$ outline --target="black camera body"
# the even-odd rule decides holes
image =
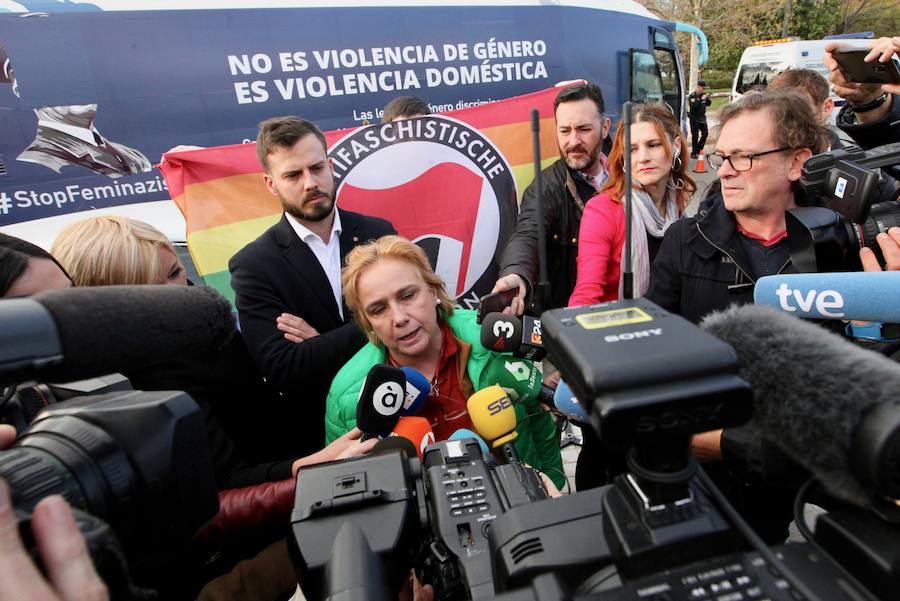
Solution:
[[[900,205],[897,201],[900,190],[900,143],[894,143],[865,151],[853,146],[813,156],[804,163],[800,184],[805,193],[809,206],[790,209],[785,213],[792,264],[801,272],[860,271],[859,250],[864,247],[872,248],[882,265],[885,261],[875,240],[876,235],[900,224]]]
[[[353,521],[365,535],[379,573],[383,575],[386,591],[398,591],[408,576],[409,567],[414,565],[423,583],[434,585],[438,599],[476,599],[492,597],[495,591],[489,539],[493,523],[511,508],[548,498],[536,472],[519,464],[499,464],[483,455],[479,444],[471,439],[438,442],[426,448],[423,461],[400,452],[378,453],[370,456],[301,469],[298,474],[295,504],[291,519],[290,549],[305,592],[310,598],[324,598],[352,588],[354,580],[348,573],[336,574],[332,561],[347,552],[330,543],[339,540],[338,533],[347,521]]]
[[[605,444],[628,447],[626,472],[604,487],[550,500],[529,494],[522,481],[518,466],[496,465],[482,456],[475,441],[449,441],[427,446],[423,463],[397,452],[302,469],[299,474],[292,524],[294,563],[308,599],[394,599],[415,564],[420,581],[434,586],[436,599],[495,599],[510,601],[592,599],[715,600],[764,599],[789,601],[814,596],[823,601],[867,598],[846,571],[806,543],[753,551],[734,511],[697,464],[690,451],[691,433],[735,425],[749,418],[752,399],[749,385],[737,375],[737,355],[729,345],[645,300],[635,299],[543,313],[544,338],[563,376],[590,414],[591,425]],[[641,370],[628,369],[633,357],[641,357]],[[874,548],[860,541],[859,549]],[[895,567],[881,573],[900,573]]]

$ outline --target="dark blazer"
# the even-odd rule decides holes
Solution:
[[[259,407],[247,398],[247,411],[267,411],[271,428],[271,444],[282,448],[290,456],[302,456],[321,449],[324,443],[324,418],[325,400],[334,374],[365,344],[365,338],[351,318],[349,310],[344,305],[341,319],[327,276],[312,251],[296,233],[283,215],[280,221],[232,257],[229,263],[241,329],[249,351],[259,370],[282,395],[280,407]],[[352,247],[396,232],[388,221],[339,209],[341,218],[340,252],[342,262]],[[284,312],[304,318],[320,335],[300,343],[290,343],[276,326],[276,318]]]

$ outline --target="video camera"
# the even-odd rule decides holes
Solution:
[[[0,451],[0,475],[9,485],[21,536],[36,563],[40,563],[31,537],[30,520],[32,509],[43,498],[54,493],[63,496],[71,506],[94,563],[113,599],[155,598],[155,590],[175,578],[175,563],[194,536],[218,511],[218,497],[202,414],[196,403],[183,391],[147,392],[133,390],[128,379],[120,375],[97,375],[103,368],[97,357],[129,355],[110,368],[120,369],[140,353],[141,341],[128,338],[128,353],[116,353],[117,320],[151,328],[155,321],[171,319],[160,310],[160,301],[179,300],[189,316],[215,300],[205,291],[155,291],[146,287],[58,290],[28,299],[0,299],[0,422],[15,426],[19,435],[12,447]],[[37,381],[43,374],[69,374],[82,373],[87,379],[65,384],[47,384]],[[152,305],[154,319],[140,320]],[[91,318],[91,309],[105,312],[102,317]],[[177,348],[164,351],[174,356]]]
[[[859,249],[870,247],[883,265],[885,261],[875,240],[876,235],[900,224],[900,205],[897,201],[900,193],[900,141],[866,151],[852,146],[813,156],[804,163],[800,184],[808,199],[809,206],[790,209],[785,214],[792,264],[801,272],[860,271]]]
[[[303,589],[309,599],[394,599],[414,565],[421,581],[434,584],[437,599],[565,599],[603,592],[593,599],[713,600],[764,599],[850,599],[859,594],[846,572],[806,544],[788,545],[773,551],[761,544],[700,469],[689,448],[692,434],[740,424],[749,418],[752,406],[751,388],[739,375],[736,351],[716,337],[640,298],[579,308],[550,310],[542,315],[544,338],[551,356],[575,394],[589,410],[591,424],[604,444],[627,448],[627,471],[610,485],[556,499],[528,498],[518,478],[499,477],[506,465],[497,466],[471,441],[445,441],[426,447],[424,462],[398,452],[301,469],[298,478],[290,545]]]

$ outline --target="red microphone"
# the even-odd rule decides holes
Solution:
[[[405,438],[414,444],[421,461],[426,446],[435,442],[435,436],[427,419],[421,417],[407,416],[402,416],[398,421],[390,436],[397,436]]]

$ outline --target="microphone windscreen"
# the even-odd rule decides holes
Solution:
[[[427,419],[420,417],[403,416],[399,418],[398,422],[391,433],[391,437],[401,437],[407,439],[415,445],[420,459],[423,458],[425,447],[435,442],[435,436]]]
[[[481,345],[487,349],[497,352],[514,352],[519,346],[522,339],[522,322],[516,317],[494,312],[487,315],[481,326]]]
[[[900,303],[896,302],[900,295],[900,271],[880,272],[820,273],[786,274],[760,277],[754,289],[754,303],[771,306],[798,317],[824,319],[865,320],[893,323],[900,323]]]
[[[448,440],[453,440],[474,439],[479,445],[483,454],[487,455],[490,452],[487,444],[481,436],[470,430],[465,428],[454,431],[448,438]]]
[[[62,363],[38,375],[43,380],[61,382],[84,379],[114,372],[122,372],[138,369],[176,357],[201,354],[220,347],[232,336],[235,326],[230,304],[224,297],[211,288],[198,286],[99,286],[52,290],[30,297],[47,310],[56,324],[63,355]]]
[[[415,445],[407,439],[403,437],[393,436],[380,439],[373,447],[369,454],[377,454],[389,452],[396,450],[400,450],[406,453],[407,458],[412,458],[417,454]]]
[[[400,415],[405,397],[406,378],[404,373],[400,368],[380,364],[372,367],[367,376],[361,388],[357,408],[356,424],[365,435],[372,436],[385,436],[394,428]]]
[[[492,358],[483,371],[482,381],[498,385],[507,390],[511,399],[517,401],[523,397],[538,399],[541,393],[542,379],[540,370],[531,362],[527,360],[508,355],[500,355]]]
[[[506,392],[499,386],[494,385],[483,389],[473,394],[467,401],[467,408],[474,427],[479,434],[495,448],[516,438],[516,417],[515,410]]]
[[[564,380],[560,380],[557,386],[553,399],[553,403],[556,408],[567,417],[576,421],[581,422],[588,423],[588,417],[585,410],[568,385]]]
[[[431,387],[430,383],[420,371],[410,367],[401,367],[406,377],[406,394],[401,416],[406,416],[417,415],[422,409],[430,393]]]
[[[747,305],[712,314],[702,322],[701,327],[732,346],[742,363],[738,374],[753,387],[754,405],[753,422],[765,441],[776,446],[814,473],[835,497],[864,506],[872,493],[852,472],[850,457],[854,433],[864,414],[884,401],[894,399],[900,387],[900,366],[880,354],[860,348],[815,324],[792,317],[766,306]]]

